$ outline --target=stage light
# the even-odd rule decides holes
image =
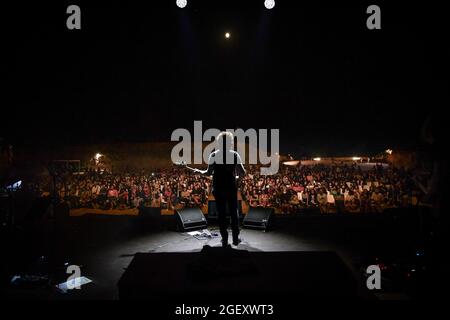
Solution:
[[[104,156],[100,153],[96,153],[94,157],[95,163],[95,165],[98,165],[100,161],[100,158]]]
[[[264,4],[267,9],[271,9],[275,7],[275,0],[265,0]]]
[[[6,189],[9,191],[16,191],[20,189],[22,184],[22,181],[20,180],[10,185],[6,186]]]
[[[296,166],[301,162],[298,160],[292,160],[294,161],[289,161],[283,162],[284,165],[289,166]]]
[[[315,157],[317,158],[313,158],[313,161],[321,161],[321,158],[319,157]]]
[[[231,35],[229,34],[231,33],[227,32],[225,34],[225,38],[228,39],[229,39]]]
[[[183,8],[186,7],[187,3],[187,0],[176,0],[176,3],[179,8]]]

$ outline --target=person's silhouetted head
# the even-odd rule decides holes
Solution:
[[[232,133],[231,132],[223,131],[218,135],[216,139],[217,143],[217,149],[223,152],[226,152],[234,149],[234,137]]]

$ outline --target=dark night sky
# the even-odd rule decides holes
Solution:
[[[9,102],[2,107],[2,124],[0,135],[18,144],[45,142],[54,144],[96,142],[169,140],[172,129],[179,127],[192,128],[194,120],[203,120],[205,127],[232,128],[280,128],[282,148],[297,153],[373,151],[392,146],[409,146],[416,142],[421,123],[432,110],[439,106],[439,96],[449,90],[438,74],[443,73],[442,58],[449,56],[444,42],[449,40],[441,28],[445,21],[439,15],[445,11],[437,5],[416,6],[408,2],[361,2],[354,6],[315,1],[313,5],[297,1],[277,0],[275,10],[264,9],[263,0],[230,1],[190,0],[186,9],[177,9],[175,0],[147,1],[99,2],[75,1],[17,3],[3,12],[2,24],[8,31],[3,41],[8,57],[2,63],[2,69],[7,70],[8,84],[4,89]],[[67,4],[79,4],[82,11],[82,31],[70,31],[65,28]],[[366,28],[366,7],[372,3],[380,4],[382,11],[382,30],[371,31]],[[225,31],[231,32],[231,40],[224,40]]]

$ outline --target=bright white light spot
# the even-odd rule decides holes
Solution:
[[[92,280],[88,278],[84,277],[77,277],[77,278],[69,280],[58,285],[56,285],[57,288],[63,292],[67,292],[68,291],[75,287],[81,287],[81,286],[92,282]]]
[[[15,191],[19,189],[20,189],[21,185],[22,185],[22,181],[20,180],[10,185],[6,186],[6,189],[10,191]]]
[[[353,161],[358,161],[362,159],[359,157],[353,157],[353,159],[352,157]]]
[[[225,32],[225,38],[229,39],[231,35],[230,34],[228,31],[226,34]]]
[[[186,7],[187,3],[187,0],[176,0],[176,3],[179,8],[183,8]]]
[[[296,161],[289,161],[283,162],[284,165],[289,166],[296,166],[301,162],[298,160],[294,160]]]
[[[390,155],[393,153],[392,149],[387,149],[385,152]]]
[[[275,4],[275,0],[265,0],[264,4],[267,9],[271,9],[274,8]]]
[[[321,158],[319,157],[315,157],[317,158],[313,158],[313,161],[321,161]]]

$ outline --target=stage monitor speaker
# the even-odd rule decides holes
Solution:
[[[244,216],[243,225],[245,227],[252,228],[256,228],[264,230],[267,230],[268,226],[269,226],[270,218],[275,209],[271,208],[255,207],[250,207],[249,211],[245,217]]]
[[[178,222],[178,226],[184,231],[192,230],[197,229],[203,229],[207,227],[207,221],[201,210],[198,208],[187,208],[181,209],[176,211],[176,214]]]

